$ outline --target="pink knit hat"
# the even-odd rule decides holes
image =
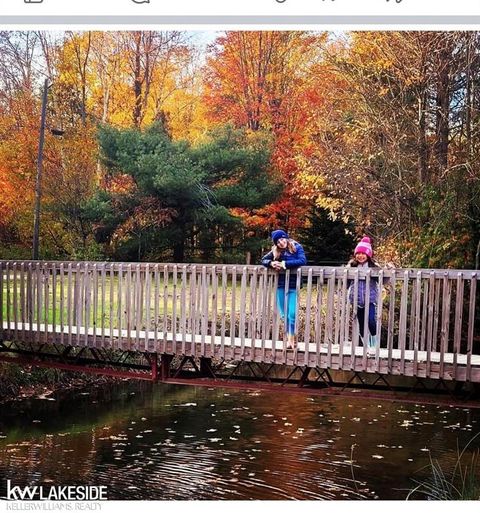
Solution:
[[[359,242],[355,248],[354,254],[362,253],[367,255],[368,257],[372,258],[373,254],[373,252],[371,244],[371,239],[368,237],[363,237],[360,242]]]

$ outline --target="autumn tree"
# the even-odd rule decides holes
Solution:
[[[467,75],[472,80],[473,54],[468,58],[468,36],[462,33],[406,32],[377,32],[350,34],[343,45],[339,40],[331,44],[330,57],[318,68],[333,70],[331,86],[325,94],[325,106],[317,114],[312,134],[315,150],[308,159],[310,167],[329,183],[330,194],[341,202],[343,209],[355,218],[360,231],[370,233],[381,246],[397,249],[396,260],[430,266],[459,265],[472,258],[455,249],[456,257],[452,257],[452,249],[462,247],[466,239],[467,218],[463,213],[479,200],[468,199],[463,191],[465,181],[460,177],[475,176],[472,160],[459,159],[466,135],[472,128],[471,119],[468,130],[464,127],[472,107],[467,104]]]
[[[321,57],[325,36],[299,31],[282,32],[274,31],[256,32],[228,32],[219,38],[211,45],[205,72],[205,102],[208,108],[207,115],[213,122],[230,122],[239,127],[244,127],[252,131],[267,130],[272,134],[274,144],[271,161],[273,170],[284,182],[284,193],[275,203],[247,217],[245,221],[252,230],[265,232],[278,224],[287,229],[301,226],[310,203],[301,196],[297,188],[297,178],[300,168],[298,156],[308,151],[308,129],[310,117],[315,110],[317,101],[321,101],[321,95],[314,88],[312,67]]]

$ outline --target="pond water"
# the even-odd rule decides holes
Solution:
[[[108,486],[108,499],[214,499],[404,499],[413,485],[412,479],[426,477],[430,456],[446,468],[457,460],[457,447],[463,448],[479,430],[480,411],[441,406],[417,405],[357,398],[314,396],[276,392],[125,382],[116,386],[42,399],[33,399],[3,406],[0,421],[0,496],[4,496],[7,479],[20,486],[32,485],[89,484]],[[480,436],[471,443],[471,450],[477,450],[480,445]]]

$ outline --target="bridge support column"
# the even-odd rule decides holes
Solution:
[[[166,354],[162,354],[161,356],[160,365],[160,377],[161,381],[167,381],[170,376],[170,367],[173,357],[173,355]]]
[[[207,376],[215,378],[215,376],[212,369],[212,358],[202,357],[200,359],[200,372],[201,376]]]
[[[152,381],[157,382],[158,380],[158,357],[157,353],[153,353],[150,355],[151,371],[152,377]]]

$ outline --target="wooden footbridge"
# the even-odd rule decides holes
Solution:
[[[396,376],[410,377],[424,389],[428,381],[448,390],[448,384],[480,383],[480,357],[478,272],[457,270],[396,269],[392,270],[372,269],[366,271],[341,267],[303,267],[296,272],[298,295],[296,322],[297,344],[294,350],[289,349],[275,302],[278,274],[261,266],[75,262],[0,261],[0,360],[142,378],[180,381],[188,375],[198,379],[253,379],[269,383],[333,386],[333,371],[343,371],[343,387],[356,380],[364,385],[368,383],[390,388]],[[362,345],[356,317],[357,305],[349,302],[348,286],[358,290],[359,280],[365,280],[367,297],[374,280],[384,285],[377,307],[377,345],[371,353]]]

